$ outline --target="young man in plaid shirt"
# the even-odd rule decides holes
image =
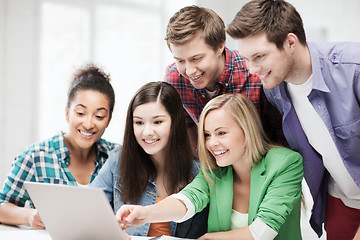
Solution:
[[[180,95],[188,117],[188,130],[193,149],[194,155],[196,155],[197,129],[198,119],[203,108],[209,100],[219,95],[226,93],[240,93],[246,95],[254,104],[259,111],[264,128],[268,137],[272,141],[283,145],[287,145],[281,129],[281,115],[267,100],[263,92],[260,79],[255,75],[251,75],[246,68],[245,63],[238,53],[225,47],[225,42],[226,38],[224,22],[216,13],[209,9],[196,6],[190,6],[182,8],[170,18],[167,28],[166,39],[169,48],[176,62],[167,67],[166,72],[165,81],[171,84],[176,88]]]

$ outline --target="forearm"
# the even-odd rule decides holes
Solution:
[[[149,222],[158,222],[175,221],[180,219],[185,215],[187,210],[186,207],[183,202],[175,198],[169,197],[154,205],[150,205],[145,207],[147,210],[149,218],[148,217]]]
[[[30,218],[36,214],[36,210],[34,209],[21,207],[14,205],[16,204],[9,203],[5,203],[0,206],[0,222],[7,224],[14,225],[22,225],[29,224]]]

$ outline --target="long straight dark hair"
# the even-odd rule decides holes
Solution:
[[[135,204],[138,203],[143,195],[149,180],[154,180],[157,176],[156,168],[150,157],[137,142],[134,134],[133,121],[133,113],[136,107],[149,102],[158,102],[162,104],[171,117],[171,124],[169,140],[166,147],[165,154],[165,187],[168,194],[176,193],[191,181],[192,177],[191,175],[192,163],[193,158],[187,133],[184,111],[180,97],[175,88],[165,82],[150,82],[140,88],[130,102],[127,113],[125,130],[122,151],[120,158],[121,188],[121,201]]]

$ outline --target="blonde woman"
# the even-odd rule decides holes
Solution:
[[[195,213],[200,211],[209,204],[208,233],[199,238],[202,239],[301,239],[300,224],[301,183],[303,176],[302,157],[297,153],[288,149],[271,145],[265,136],[258,114],[254,106],[247,97],[239,94],[226,94],[215,98],[208,103],[201,114],[199,124],[199,144],[198,148],[202,171],[190,184],[177,194],[169,197],[160,203],[148,207],[130,206],[125,206],[120,209],[117,214],[118,221],[122,223],[123,227],[128,227],[132,224],[139,225],[149,222],[167,221],[171,220],[180,222],[186,220]]]

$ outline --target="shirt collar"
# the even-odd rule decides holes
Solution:
[[[330,92],[330,91],[324,79],[322,72],[322,62],[324,57],[319,54],[321,53],[317,50],[315,45],[310,42],[306,42],[310,53],[311,58],[312,70],[313,80],[313,84],[312,89],[316,89],[320,91],[326,92]]]

